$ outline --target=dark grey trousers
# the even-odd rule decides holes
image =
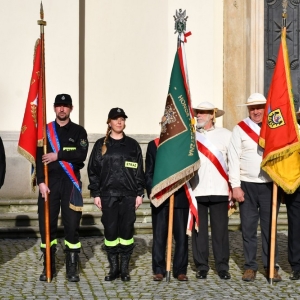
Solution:
[[[258,265],[256,260],[257,248],[257,234],[258,222],[260,221],[261,236],[262,244],[262,260],[264,269],[269,267],[270,259],[269,255],[270,251],[271,218],[272,208],[272,187],[273,183],[259,183],[245,182],[241,181],[241,187],[245,194],[244,198],[245,198],[244,202],[239,203],[243,244],[244,254],[245,260],[244,269],[251,269],[257,271],[258,269]],[[274,264],[276,265],[278,258],[277,240],[275,246],[275,260]],[[278,200],[278,209],[280,204]]]

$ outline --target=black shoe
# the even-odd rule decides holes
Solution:
[[[220,278],[220,279],[225,280],[227,280],[231,278],[231,276],[229,272],[224,270],[220,271],[219,270],[218,274]]]
[[[290,277],[288,278],[291,280],[299,280],[300,278],[300,271],[292,271],[292,273]]]
[[[208,271],[204,270],[199,270],[201,271],[197,271],[196,276],[197,279],[206,279],[207,277],[207,275]]]
[[[112,273],[110,272],[109,274],[105,276],[105,281],[112,281],[118,278],[119,278],[119,273]]]

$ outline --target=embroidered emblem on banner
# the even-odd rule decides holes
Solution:
[[[277,128],[281,126],[285,125],[285,121],[284,120],[280,109],[279,108],[275,110],[269,112],[268,117],[268,126],[273,129]]]
[[[167,102],[165,108],[164,115],[162,119],[161,125],[161,129],[160,144],[161,144],[170,139],[187,130],[187,129],[181,118],[173,99],[170,93],[167,98]]]

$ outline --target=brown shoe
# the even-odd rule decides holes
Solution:
[[[282,281],[282,279],[278,272],[278,271],[275,267],[274,272],[274,276],[273,274],[274,278],[273,276],[273,282],[278,282]],[[265,275],[268,280],[269,278],[269,269],[265,269]]]
[[[244,281],[249,281],[247,282],[254,281],[256,277],[256,271],[255,271],[251,269],[247,269],[247,271],[246,269],[242,277],[243,282]]]
[[[161,274],[155,274],[153,277],[153,281],[162,281],[164,276]]]
[[[188,277],[184,274],[180,274],[180,276],[179,274],[177,278],[178,280],[179,281],[188,281]]]

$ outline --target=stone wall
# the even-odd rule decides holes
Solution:
[[[31,164],[21,155],[17,152],[17,148],[19,136],[19,132],[12,132],[2,131],[0,134],[4,144],[6,155],[6,175],[4,184],[0,191],[0,200],[11,199],[26,199],[37,198],[37,191],[32,193],[30,181]],[[96,140],[105,134],[88,134],[89,146],[88,156],[85,162],[85,166],[82,170],[81,173],[83,185],[83,197],[89,197],[89,192],[87,188],[88,180],[86,166],[93,147]],[[129,135],[140,143],[143,153],[144,158],[145,158],[148,142],[158,136],[152,135]]]

